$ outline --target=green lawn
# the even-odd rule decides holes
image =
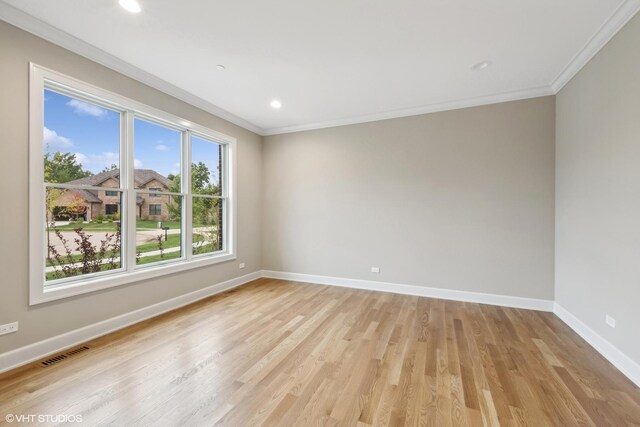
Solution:
[[[60,273],[59,277],[56,272],[47,272],[46,275],[46,280],[51,280],[58,279],[66,277]],[[101,271],[106,271],[111,270],[110,265],[108,264],[103,264],[101,267]],[[120,268],[120,263],[116,261],[116,265],[117,265],[116,269]],[[77,276],[81,275],[80,273],[76,275],[74,276]]]
[[[71,256],[72,262],[77,262],[81,260],[82,256],[80,254],[76,254]],[[65,253],[61,253],[61,257],[63,264],[68,264],[68,258]],[[46,260],[46,266],[49,267],[53,265],[50,261],[48,257]],[[107,251],[107,256],[106,254],[105,259],[109,259],[111,256],[111,251]],[[115,258],[119,258],[119,254],[116,254]],[[57,267],[57,262],[55,264]]]
[[[181,246],[181,234],[172,234],[168,236],[168,240],[164,241],[164,234],[162,240],[163,248],[166,249]],[[152,242],[143,244],[137,246],[137,250],[142,253],[154,251],[159,249],[157,240]]]
[[[137,220],[136,226],[138,230],[158,230],[158,221],[148,220]],[[163,227],[168,227],[171,229],[180,229],[181,225],[180,221],[163,221],[162,224]]]
[[[141,265],[181,258],[181,251],[176,252],[166,253],[162,259],[160,255],[156,255],[147,257],[141,257],[136,265]],[[52,280],[64,277],[61,274],[59,278],[56,272],[47,272],[46,275],[46,280]],[[103,271],[111,270],[108,264],[104,264],[101,268],[102,272]],[[118,262],[118,269],[120,265]]]
[[[137,265],[142,265],[156,262],[163,261],[180,258],[181,256],[181,252],[179,251],[175,251],[177,252],[173,252],[164,254],[164,259],[163,257],[162,259],[160,255],[156,255],[145,257],[141,257]]]

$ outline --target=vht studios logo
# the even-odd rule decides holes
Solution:
[[[51,414],[7,414],[5,417],[5,421],[9,423],[57,423],[82,423],[82,415]]]

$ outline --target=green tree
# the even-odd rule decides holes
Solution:
[[[210,172],[207,166],[202,162],[192,163],[192,185],[194,192],[201,194],[209,194],[208,190],[213,189],[209,178]]]
[[[100,173],[108,172],[118,170],[118,166],[116,164],[112,164],[108,167],[105,166],[105,167]]]
[[[218,194],[218,186],[210,182],[210,172],[207,166],[202,162],[192,163],[192,186],[194,194],[213,195]],[[194,224],[208,224],[213,221],[211,209],[218,205],[218,201],[213,199],[193,197],[193,218]],[[168,204],[169,213],[172,218],[179,218],[181,214],[181,199],[177,198]],[[167,177],[170,180],[169,191],[177,193],[181,192],[181,181],[180,177],[172,174]]]
[[[76,155],[72,153],[66,153],[56,152],[52,154],[48,152],[44,154],[44,176],[45,182],[54,183],[64,183],[93,175],[92,173],[83,169],[81,164],[77,160]]]

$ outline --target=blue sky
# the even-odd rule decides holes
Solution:
[[[44,129],[44,150],[52,153],[57,151],[74,153],[84,169],[94,173],[98,173],[113,164],[119,165],[120,116],[117,112],[89,103],[68,97],[50,90],[45,90]],[[180,173],[180,132],[139,119],[135,119],[134,130],[135,168],[154,169],[163,175]],[[192,162],[204,162],[212,173],[212,183],[217,175],[218,157],[218,145],[196,137],[192,139]]]

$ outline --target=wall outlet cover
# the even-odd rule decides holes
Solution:
[[[8,324],[0,325],[0,335],[3,335],[11,333],[17,332],[19,327],[19,323],[18,322],[14,322]]]

